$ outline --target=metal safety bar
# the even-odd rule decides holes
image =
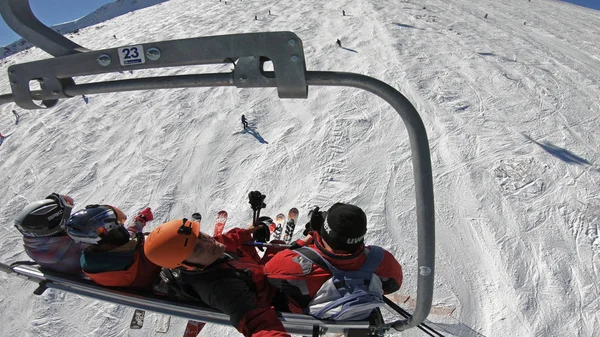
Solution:
[[[324,86],[346,86],[366,90],[382,98],[394,108],[405,123],[411,145],[413,173],[415,184],[418,242],[418,261],[417,304],[412,317],[394,324],[394,328],[401,331],[418,325],[425,320],[430,311],[433,295],[435,248],[435,222],[432,171],[428,139],[422,120],[413,105],[399,92],[385,83],[367,76],[351,73],[306,71],[302,42],[293,32],[268,32],[204,37],[149,43],[102,50],[73,53],[79,47],[75,47],[55,58],[14,65],[8,69],[13,94],[0,95],[0,104],[14,102],[25,109],[37,109],[54,106],[60,99],[86,94],[191,87],[233,86],[240,88],[265,87],[276,87],[280,98],[307,98],[309,85]],[[153,77],[79,84],[75,84],[74,77],[121,71],[177,66],[231,63],[235,64],[234,71],[227,73],[203,74]],[[22,0],[0,0],[0,10],[4,18],[12,18],[13,24],[27,10],[17,2],[29,3]],[[31,41],[47,51],[58,49],[61,43],[49,40],[42,43],[46,35],[39,31],[38,40]],[[267,59],[273,62],[274,72],[263,71],[263,64]],[[31,91],[29,84],[34,79],[40,83],[41,90]],[[36,104],[35,100],[42,101],[43,106]],[[38,28],[29,26],[33,31]]]
[[[44,288],[58,290],[108,302],[192,320],[223,325],[231,325],[229,316],[217,310],[207,307],[191,305],[185,303],[173,302],[160,298],[113,288],[102,287],[85,280],[72,277],[64,277],[48,272],[43,272],[34,266],[20,265],[11,268],[0,262],[0,269],[9,273],[15,273],[32,281],[42,283]],[[343,322],[327,321],[322,321],[307,315],[287,313],[280,313],[280,319],[285,327],[287,332],[293,334],[312,335],[314,325],[319,326],[321,334],[328,333],[346,333],[351,330],[373,328],[368,321]]]

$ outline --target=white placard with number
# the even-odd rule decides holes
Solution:
[[[118,48],[118,52],[121,65],[125,66],[130,65],[141,64],[145,63],[144,51],[142,45],[137,45],[131,46],[126,47]]]

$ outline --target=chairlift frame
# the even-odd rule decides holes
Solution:
[[[41,109],[54,107],[59,100],[87,94],[177,88],[229,86],[240,88],[276,88],[280,98],[306,99],[308,95],[308,86],[342,86],[363,89],[382,98],[395,109],[405,124],[411,145],[413,173],[415,184],[418,252],[417,306],[411,317],[394,322],[388,326],[401,331],[417,326],[425,320],[430,311],[433,297],[435,246],[435,226],[432,172],[429,146],[425,127],[417,111],[404,95],[384,82],[361,74],[343,72],[307,71],[302,42],[295,33],[283,31],[225,35],[154,42],[99,50],[91,50],[77,44],[41,23],[32,12],[28,0],[0,0],[0,13],[6,22],[18,35],[55,57],[38,61],[12,65],[7,69],[12,93],[0,95],[0,105],[13,102],[23,109]],[[35,281],[42,282],[48,287],[152,311],[196,320],[229,325],[229,317],[216,311],[197,307],[177,309],[181,304],[173,305],[160,300],[140,298],[115,290],[53,276],[42,272],[35,268],[21,266],[7,269],[3,264],[3,270],[17,273]],[[76,84],[73,77],[133,70],[192,65],[225,64],[233,62],[236,66],[230,73],[220,73],[166,76]],[[281,313],[282,321],[290,333],[312,334],[316,325],[323,332],[346,332],[370,327],[368,322],[334,322],[318,320],[310,316]],[[139,57],[130,63],[122,57],[135,46]],[[272,60],[274,71],[263,71],[263,65],[266,60]],[[30,81],[39,81],[40,90],[30,90]]]

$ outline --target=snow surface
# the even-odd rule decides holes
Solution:
[[[600,336],[600,238],[600,149],[600,12],[557,1],[378,0],[282,1],[170,1],[79,30],[72,40],[88,48],[97,49],[179,38],[249,32],[290,30],[303,40],[308,70],[357,72],[385,81],[407,96],[423,117],[431,146],[436,202],[436,272],[434,308],[455,308],[451,317],[432,314],[427,318],[459,336]],[[0,243],[0,260],[7,262],[26,259],[20,235],[11,223],[23,206],[54,191],[71,195],[80,207],[90,203],[110,203],[133,217],[142,207],[151,206],[156,216],[149,229],[167,220],[187,216],[199,210],[204,216],[203,228],[210,233],[217,211],[227,209],[230,217],[227,228],[248,225],[252,217],[246,194],[255,189],[267,194],[265,214],[276,214],[296,206],[303,224],[311,206],[328,207],[337,201],[354,202],[367,212],[369,223],[368,242],[389,249],[404,266],[405,281],[398,295],[415,297],[417,261],[414,188],[407,133],[397,113],[382,100],[358,89],[310,87],[307,100],[279,100],[275,89],[242,89],[221,87],[113,93],[66,100],[49,110],[24,111],[12,104],[0,106],[0,132],[11,135],[0,148],[0,221],[5,224]],[[148,313],[144,330],[128,330],[134,309],[49,290],[41,296],[33,296],[34,283],[0,273],[0,317],[3,336],[181,336],[186,322],[175,317],[167,334],[153,332],[157,314]],[[77,79],[77,83],[157,75],[231,71],[231,64],[94,76]],[[49,57],[36,48],[5,58],[0,75],[0,93],[10,92],[5,68],[10,65]],[[200,336],[240,335],[230,327],[207,325]],[[240,114],[248,116],[251,131],[242,131]],[[11,110],[16,108],[23,117],[16,126]],[[424,336],[414,328],[397,336]],[[344,48],[334,45],[339,37]]]

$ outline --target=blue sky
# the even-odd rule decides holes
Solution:
[[[86,15],[103,5],[115,1],[113,0],[62,0],[58,1],[38,0],[30,0],[30,4],[33,12],[40,21],[49,26],[60,23],[71,21],[77,19]],[[13,42],[20,37],[10,29],[3,20],[0,23],[0,47]],[[569,0],[568,2],[578,5],[595,9],[600,10],[600,0]]]
[[[49,26],[60,23],[71,21],[87,15],[103,5],[115,1],[113,0],[61,0],[57,1],[39,0],[30,0],[30,4],[33,12],[40,21]],[[20,37],[10,29],[2,19],[0,23],[0,47],[18,40]]]

